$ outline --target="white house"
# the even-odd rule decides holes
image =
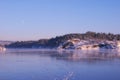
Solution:
[[[0,45],[0,51],[5,51],[6,49],[6,48]]]

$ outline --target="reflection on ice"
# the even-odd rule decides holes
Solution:
[[[120,52],[119,54],[118,50],[91,50],[93,51],[89,50],[91,51],[87,50],[84,51],[78,50],[74,51],[65,51],[59,52],[58,56],[59,56],[65,59],[70,60],[75,60],[73,61],[77,60],[75,61],[80,60],[105,60],[118,59],[120,58]]]
[[[15,53],[17,55],[23,55],[21,54],[26,55],[33,55],[46,56],[57,59],[58,60],[67,60],[76,61],[80,61],[85,60],[83,61],[88,60],[106,60],[119,59],[120,57],[120,51],[115,49],[105,50],[107,49],[95,50],[56,50],[46,49],[48,50],[42,49],[29,49],[31,50],[27,49],[28,50],[22,49],[18,49],[14,50],[7,50],[11,52],[10,53],[14,54]]]

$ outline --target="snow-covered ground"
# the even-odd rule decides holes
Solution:
[[[100,41],[96,40],[85,40],[75,39],[71,39],[73,40],[69,40],[61,44],[58,48],[59,49],[74,49],[87,50],[92,50],[96,49],[94,50],[101,49],[119,49],[120,47],[120,41],[109,41],[105,40],[107,41],[103,40],[98,40]]]

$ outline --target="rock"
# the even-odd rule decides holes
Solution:
[[[104,41],[90,40],[84,40],[76,39],[73,39],[69,40],[65,42],[57,48],[60,49],[74,49],[87,50],[93,50],[96,49],[94,50],[99,49],[115,49],[120,48],[120,42],[112,41]]]

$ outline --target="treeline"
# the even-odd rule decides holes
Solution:
[[[40,39],[42,40],[34,41],[19,41],[12,43],[8,45],[5,46],[8,48],[37,48],[44,47],[42,48],[46,47],[46,45],[48,41],[48,39]]]
[[[78,33],[74,34],[67,34],[62,36],[58,36],[54,38],[48,39],[41,39],[37,41],[19,41],[21,42],[18,41],[13,43],[9,45],[6,45],[6,47],[11,48],[52,48],[57,47],[61,44],[70,39],[74,39],[75,38],[83,40],[87,40],[91,39],[98,40],[107,40],[111,41],[120,40],[120,34],[105,33],[98,33],[89,31],[87,32],[82,34]]]

